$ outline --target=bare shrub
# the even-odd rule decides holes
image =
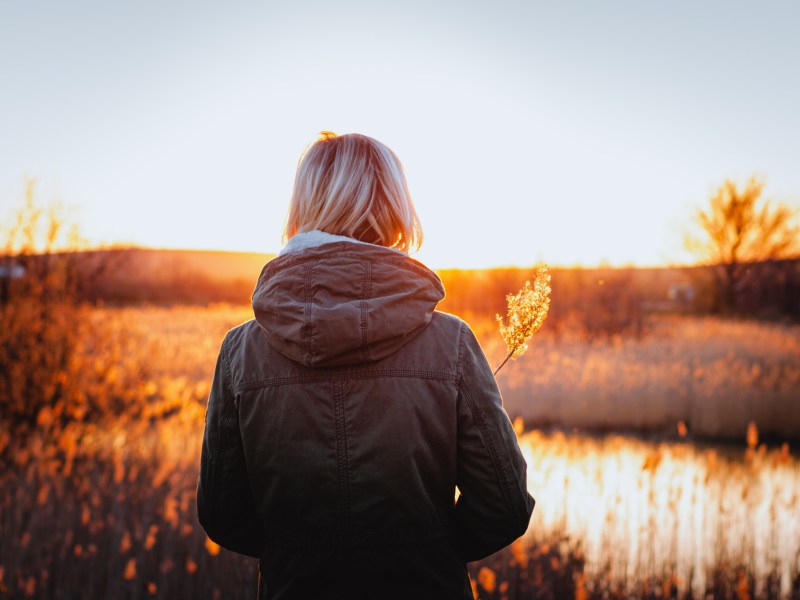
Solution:
[[[27,181],[24,206],[18,210],[15,221],[5,232],[5,247],[0,262],[0,365],[0,417],[15,423],[33,425],[42,407],[59,407],[59,412],[66,417],[69,411],[62,401],[71,375],[70,361],[81,334],[84,317],[77,295],[78,277],[74,250],[80,244],[76,228],[67,229],[62,210],[55,206],[46,209],[39,206],[34,200],[34,181]]]

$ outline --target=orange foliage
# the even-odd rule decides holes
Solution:
[[[220,553],[220,546],[208,538],[206,538],[205,547],[210,555],[215,556]]]
[[[124,580],[131,580],[135,578],[137,573],[136,570],[136,558],[131,558],[127,561],[123,576]]]
[[[19,437],[12,428],[0,427],[0,514],[4,515],[3,546],[0,556],[0,589],[11,596],[47,597],[57,585],[94,585],[108,596],[144,594],[181,598],[191,590],[220,588],[220,581],[256,581],[256,563],[227,553],[209,539],[197,524],[194,502],[200,446],[209,381],[222,337],[229,328],[251,316],[247,307],[96,308],[86,314],[88,326],[72,354],[68,376],[59,380],[63,396],[37,414],[38,426]],[[748,463],[723,451],[702,451],[683,440],[677,444],[646,444],[617,437],[597,438],[544,434],[534,429],[525,433],[522,418],[514,421],[529,467],[529,486],[537,500],[532,530],[508,550],[471,567],[475,588],[513,597],[520,580],[565,591],[562,597],[589,598],[601,587],[613,598],[635,596],[645,580],[686,590],[689,578],[680,572],[681,545],[698,554],[707,546],[688,546],[690,538],[659,538],[692,528],[691,510],[708,508],[718,526],[720,560],[735,566],[747,557],[729,550],[754,537],[735,538],[748,523],[765,523],[782,545],[771,545],[768,567],[794,551],[788,536],[800,499],[800,465],[787,444],[773,451],[754,451]],[[555,376],[563,379],[577,358],[551,343],[538,344],[532,351],[557,354]],[[475,322],[481,337],[496,337],[496,354],[502,354],[502,342],[492,324]],[[63,419],[66,407],[85,408],[91,420]],[[68,568],[51,572],[45,585],[41,565],[68,561]],[[501,382],[503,386],[521,376],[515,364]],[[747,367],[747,377],[772,378],[768,364],[756,375]],[[550,379],[524,383],[529,390],[546,388]],[[626,519],[639,518],[638,528],[626,528]],[[714,368],[695,365],[707,379]],[[642,552],[626,552],[632,543],[640,544]],[[21,516],[34,508],[37,519]],[[633,573],[623,586],[621,573]],[[545,369],[549,361],[530,361]],[[731,581],[747,590],[736,575]],[[524,377],[542,377],[534,371]]]

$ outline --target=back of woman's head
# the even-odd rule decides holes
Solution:
[[[324,130],[302,155],[298,165],[284,237],[288,239],[296,234],[314,230],[350,237],[366,242],[407,251],[420,248],[422,240],[422,230],[409,191],[401,163],[392,150],[377,140],[360,134],[337,135]]]

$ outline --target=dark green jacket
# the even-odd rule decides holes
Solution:
[[[439,278],[422,264],[388,248],[358,243],[336,242],[280,256],[264,266],[252,299],[256,318],[229,331],[222,345],[207,409],[197,498],[199,519],[211,539],[233,551],[259,558],[263,598],[472,598],[465,562],[481,559],[507,545],[526,531],[534,503],[526,488],[526,467],[489,365],[469,326],[458,318],[434,310],[445,294]]]

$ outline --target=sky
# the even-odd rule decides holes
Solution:
[[[424,247],[415,257],[433,267],[528,266],[541,259],[555,265],[649,265],[688,261],[681,240],[693,213],[727,177],[741,184],[753,175],[764,179],[767,198],[800,208],[800,6],[797,2],[637,1],[364,1],[228,2],[143,0],[127,3],[0,0],[0,216],[6,223],[23,201],[26,178],[34,178],[39,203],[62,202],[90,244],[133,244],[156,247],[278,252],[298,157],[320,130],[370,135],[392,148],[402,161],[425,234]]]

